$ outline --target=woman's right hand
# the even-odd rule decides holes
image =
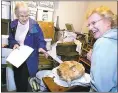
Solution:
[[[15,44],[13,48],[13,50],[20,47],[19,46],[18,44],[17,44]]]

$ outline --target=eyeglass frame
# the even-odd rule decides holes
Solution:
[[[93,21],[89,24],[87,26],[88,28],[91,24],[94,25],[98,22],[102,20],[103,20],[103,18],[96,21]]]
[[[18,17],[22,18],[26,17],[25,18],[29,17],[29,14],[25,16],[21,15],[18,15]]]

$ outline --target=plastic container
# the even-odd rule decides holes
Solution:
[[[49,39],[45,39],[46,43],[47,41],[46,46],[47,50],[50,50],[51,48],[51,43],[52,39],[51,38]]]
[[[10,36],[6,35],[2,35],[1,38],[2,36],[2,45],[8,45],[8,37]]]
[[[9,14],[11,14],[10,12],[11,8],[10,10],[10,4],[11,6],[10,2],[6,1],[2,1],[2,19],[10,19],[11,15]]]

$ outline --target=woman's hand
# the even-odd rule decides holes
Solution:
[[[48,58],[49,55],[46,51],[44,54],[45,58]]]
[[[6,44],[2,44],[2,48],[6,47],[8,45]]]
[[[18,44],[17,44],[15,44],[13,48],[13,50],[20,47],[19,46]]]
[[[92,52],[92,48],[87,54],[87,59],[91,61]]]
[[[43,53],[46,58],[48,58],[49,54],[42,48],[38,48],[40,49],[38,51]]]

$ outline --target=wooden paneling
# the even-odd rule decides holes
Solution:
[[[48,69],[52,69],[53,67],[53,59],[52,61],[49,57],[47,60],[43,54],[39,54],[39,67],[38,65],[39,69],[39,70]]]

